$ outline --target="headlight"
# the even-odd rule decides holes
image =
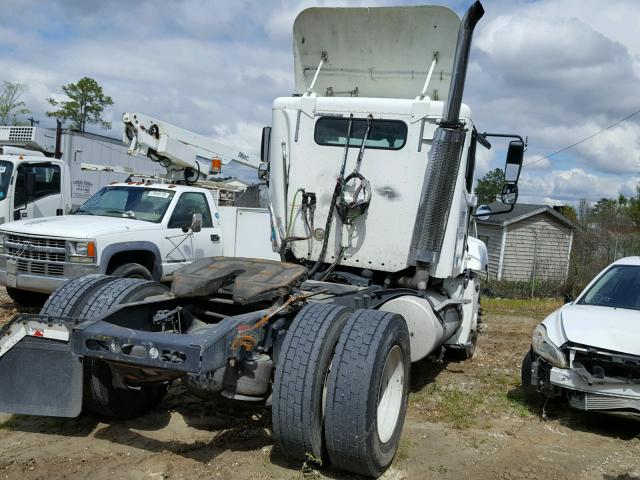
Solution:
[[[532,343],[533,351],[552,365],[561,368],[567,368],[567,361],[565,356],[561,350],[548,338],[546,328],[543,324],[539,324],[535,329],[533,334]]]
[[[4,253],[5,251],[4,243],[5,241],[5,235],[4,233],[0,233],[0,253]]]
[[[76,263],[94,263],[96,259],[96,253],[95,242],[91,241],[84,241],[82,242],[69,242],[69,261]]]

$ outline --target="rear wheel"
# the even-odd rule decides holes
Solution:
[[[323,432],[323,425],[325,396],[325,383],[331,364],[335,348],[342,330],[352,311],[346,307],[324,304],[310,304],[303,308],[296,316],[288,330],[278,356],[274,379],[272,412],[274,437],[279,447],[286,456],[297,461],[313,460],[321,462],[325,455]]]
[[[88,319],[96,319],[117,305],[144,299],[149,296],[165,293],[167,288],[157,283],[139,279],[125,279],[102,275],[88,275],[70,279],[53,292],[40,312],[41,315],[48,315],[56,317],[82,317]],[[84,358],[84,385],[83,404],[86,409],[98,414],[114,418],[131,418],[147,412],[160,402],[166,393],[168,386],[164,383],[150,383],[139,386],[128,387],[118,378],[114,377],[114,373],[109,365],[103,362]]]
[[[93,292],[97,288],[116,279],[112,277],[96,274],[94,275],[86,275],[70,279],[57,288],[50,296],[45,303],[40,312],[41,315],[48,315],[58,317],[68,317],[77,316],[87,299]]]
[[[400,315],[373,310],[358,310],[349,320],[344,328],[337,346],[331,370],[327,382],[327,397],[325,415],[325,427],[326,443],[329,459],[334,466],[347,471],[377,478],[388,468],[397,451],[406,412],[410,369],[410,349],[409,334],[405,321]]]
[[[153,279],[151,272],[144,266],[140,264],[136,263],[125,263],[115,268],[110,274],[117,277],[142,279],[151,280]]]
[[[48,297],[46,294],[13,288],[7,286],[6,289],[7,293],[12,300],[17,304],[27,307],[38,307],[43,305],[46,301]]]
[[[153,409],[165,396],[170,385],[166,382],[154,382],[133,384],[129,383],[121,376],[119,372],[106,363],[97,360],[85,358],[84,363],[84,391],[83,400],[85,409],[102,416],[119,419],[133,418],[144,414]],[[82,307],[80,316],[90,319],[97,318],[116,306],[125,303],[138,301],[150,296],[166,293],[169,289],[158,283],[140,279],[126,278],[117,278],[95,290]]]

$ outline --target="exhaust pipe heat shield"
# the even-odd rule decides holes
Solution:
[[[441,251],[458,174],[459,167],[466,134],[465,130],[459,130],[447,128],[438,128],[435,132],[429,156],[429,161],[425,174],[422,193],[412,239],[410,255],[410,262],[413,266],[417,262],[432,263],[437,262],[438,256]]]

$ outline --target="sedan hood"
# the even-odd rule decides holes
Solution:
[[[160,224],[127,218],[110,217],[106,216],[76,215],[66,215],[25,220],[3,224],[0,230],[11,233],[66,238],[93,238],[99,235],[104,234],[131,231],[161,229]]]
[[[574,343],[634,355],[640,355],[640,311],[618,308],[584,305],[568,305],[559,312],[565,334],[568,340]]]

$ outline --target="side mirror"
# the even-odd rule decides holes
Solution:
[[[503,187],[501,194],[501,202],[510,205],[514,205],[517,203],[518,195],[518,187],[516,183],[506,183]]]
[[[512,183],[517,183],[519,178],[523,162],[523,158],[525,147],[524,143],[519,140],[514,140],[509,143],[504,173],[504,179],[507,184]]]
[[[265,163],[261,163],[258,168],[258,178],[261,182],[268,183],[269,175],[269,164]]]
[[[491,208],[487,205],[482,205],[478,206],[474,215],[474,217],[481,221],[483,221],[488,220],[492,213]]]
[[[270,143],[271,127],[264,127],[262,131],[261,148],[261,162],[265,163],[269,163],[269,153]]]
[[[190,226],[191,231],[195,233],[200,232],[202,228],[202,214],[200,213],[194,213],[192,216],[192,222]]]
[[[35,189],[35,173],[31,170],[25,170],[25,192],[27,201],[32,198],[33,198]]]
[[[564,295],[564,303],[566,304],[570,303],[574,301],[574,299],[573,295],[569,294],[565,294],[567,295]]]

